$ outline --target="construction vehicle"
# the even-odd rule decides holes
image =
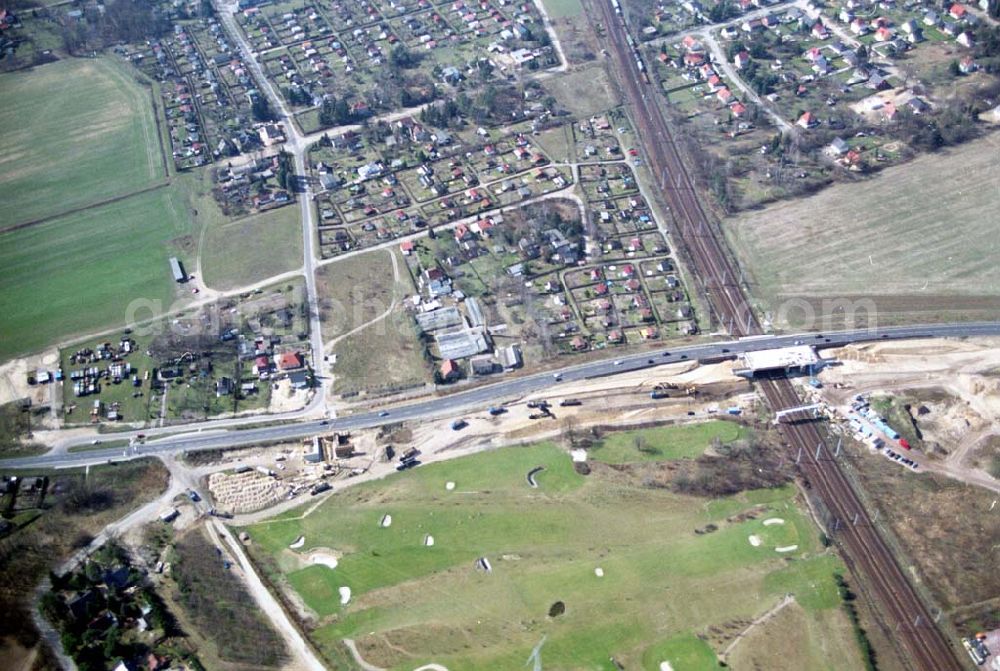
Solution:
[[[654,386],[654,391],[666,392],[674,390],[683,391],[685,395],[690,396],[698,395],[698,391],[696,387],[690,385],[683,388],[674,383],[659,383]]]

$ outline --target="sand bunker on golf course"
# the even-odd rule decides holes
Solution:
[[[756,535],[750,535],[748,538],[749,543],[756,548],[762,544],[762,540]]]
[[[340,601],[341,605],[346,605],[350,602],[351,596],[351,588],[347,586],[339,586]]]
[[[307,558],[309,563],[319,565],[325,566],[331,569],[337,568],[338,562],[338,557],[332,553],[325,551],[312,551]]]
[[[779,547],[775,548],[776,552],[783,553],[791,552],[798,549],[798,545],[792,545],[788,546]]]
[[[383,528],[389,528],[392,522],[392,518],[391,515],[387,514],[382,517],[379,525]]]
[[[455,482],[451,481],[448,481],[445,485],[445,490],[450,491],[454,490],[455,486]]]
[[[289,549],[298,549],[303,547],[305,540],[305,536],[299,536],[294,542],[289,545]]]
[[[785,522],[785,520],[781,518],[770,518],[763,521],[763,526],[779,525],[783,525]]]
[[[600,578],[604,576],[604,572],[602,568],[598,567],[594,569],[594,571],[595,575]]]
[[[665,661],[661,662],[659,667],[660,671],[673,671],[673,669],[671,665],[668,661]]]
[[[423,544],[428,547],[430,547],[434,545],[434,537],[431,535],[426,535],[424,539],[424,543]]]
[[[445,666],[438,664],[434,663],[430,663],[413,670],[416,671],[449,671]]]

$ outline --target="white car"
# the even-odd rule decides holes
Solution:
[[[619,366],[622,364],[622,360],[616,360],[613,365],[618,366]]]

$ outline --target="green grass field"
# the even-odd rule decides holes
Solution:
[[[398,301],[414,291],[404,263],[397,258],[397,265],[401,282],[394,281],[392,250],[378,250],[340,260],[320,267],[316,275],[321,309],[321,320],[324,338],[329,339],[342,335],[374,319],[385,312],[392,303],[394,295]]]
[[[433,661],[450,669],[520,669],[542,639],[541,655],[545,669],[616,669],[614,664],[657,671],[662,660],[672,662],[674,670],[718,668],[708,631],[736,619],[749,621],[792,593],[809,623],[820,617],[839,617],[839,599],[832,573],[843,568],[834,556],[823,552],[815,530],[796,506],[794,488],[763,490],[709,502],[631,483],[606,466],[595,464],[589,477],[576,474],[566,452],[549,442],[526,447],[500,449],[422,467],[339,492],[304,518],[300,510],[247,528],[253,541],[250,549],[272,579],[294,591],[317,618],[312,640],[332,659],[342,659],[341,638],[353,638],[368,662],[390,669],[408,670]],[[788,668],[856,668],[858,657],[849,636],[842,638],[835,660],[795,659]],[[318,550],[340,556],[336,569],[310,563],[309,554]],[[341,606],[338,590],[345,585],[353,590],[349,605]],[[538,465],[537,489],[528,485],[526,474]],[[474,566],[480,556],[492,564],[490,575]],[[548,612],[557,600],[565,605],[565,613],[552,617]],[[304,547],[294,551],[287,546],[304,535]],[[781,517],[786,523],[763,525],[767,517]],[[797,545],[793,552],[778,554],[775,547]],[[379,524],[387,513],[393,520],[388,528]],[[750,534],[760,538],[759,546],[750,544]],[[739,515],[753,508],[753,519]]]
[[[431,374],[423,355],[421,343],[413,320],[402,305],[397,305],[389,316],[343,339],[336,344],[333,351],[337,358],[334,368],[334,390],[338,393],[365,391],[374,393],[411,387],[429,381]]]
[[[0,108],[0,226],[5,227],[54,215],[143,188],[165,178],[150,95],[117,64],[105,59],[68,59],[28,70],[0,75],[4,103]]]
[[[625,432],[613,433],[601,441],[600,445],[590,451],[590,458],[604,463],[613,464],[680,459],[690,459],[701,455],[715,438],[724,443],[729,443],[745,435],[747,430],[735,422],[717,421],[661,427]]]
[[[0,312],[4,317],[4,336],[0,340],[0,359],[36,350],[66,338],[125,323],[130,302],[136,299],[159,301],[162,310],[168,310],[177,295],[168,264],[169,255],[179,253],[175,241],[189,233],[190,226],[182,199],[169,189],[160,189],[114,203],[52,220],[38,225],[4,234],[0,246]],[[138,317],[154,316],[148,311],[142,311]]]
[[[543,4],[547,12],[551,19],[578,16],[584,11],[580,0],[543,0]]]
[[[205,231],[201,254],[204,282],[213,289],[227,290],[249,285],[302,266],[302,238],[299,207],[293,204],[278,209],[227,222],[210,223]],[[204,209],[216,207],[214,203],[204,203]]]

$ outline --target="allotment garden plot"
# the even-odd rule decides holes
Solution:
[[[416,105],[438,98],[437,86],[460,87],[467,80],[475,83],[526,69],[548,68],[559,63],[536,7],[532,2],[394,2],[382,1],[297,1],[244,9],[235,16],[252,49],[261,55],[267,74],[291,106],[303,110],[320,107],[327,96],[340,104],[329,119],[316,117],[314,111],[300,117],[306,129],[362,119],[376,111]]]

